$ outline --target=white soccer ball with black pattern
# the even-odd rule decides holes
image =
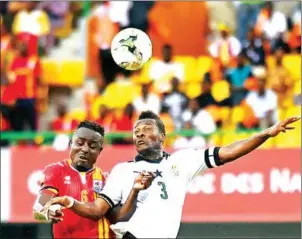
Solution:
[[[144,64],[148,62],[152,56],[152,43],[148,35],[144,32],[138,29],[134,28],[128,28],[119,32],[114,38],[111,45],[111,53],[114,60],[116,64],[123,68],[127,70],[132,70],[132,71],[140,69],[144,66]]]

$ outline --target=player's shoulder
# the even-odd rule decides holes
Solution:
[[[182,160],[193,156],[197,154],[204,153],[206,149],[200,148],[189,148],[187,149],[180,149],[174,152],[170,155],[170,160],[176,161],[178,160]]]
[[[127,169],[132,168],[135,163],[135,161],[127,161],[129,162],[124,162],[116,164],[112,169],[112,171],[118,171],[125,172]]]
[[[58,171],[63,170],[68,167],[68,164],[66,160],[62,160],[64,161],[61,161],[47,165],[44,170],[47,171]]]

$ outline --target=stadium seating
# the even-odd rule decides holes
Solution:
[[[196,59],[194,57],[186,56],[176,56],[174,59],[176,63],[179,63],[184,65],[184,81],[186,82],[190,82],[193,78],[194,80],[194,74],[196,70]]]
[[[212,87],[212,94],[215,100],[217,101],[221,101],[229,97],[230,95],[230,87],[229,83],[225,80],[221,80],[214,83]]]
[[[286,55],[284,58],[284,65],[290,72],[295,81],[301,81],[301,56],[297,54],[289,54],[291,55]]]
[[[84,61],[82,60],[68,60],[56,61],[58,60],[44,58],[41,62],[42,62],[42,82],[45,84],[52,86],[60,86],[79,87],[83,85],[84,79]]]
[[[191,79],[198,82],[201,82],[205,73],[211,70],[212,65],[213,61],[212,58],[211,58],[207,56],[201,56],[197,58],[195,74],[195,77]]]
[[[185,84],[184,88],[186,89],[184,91],[187,96],[191,99],[195,98],[196,97],[201,94],[201,86],[199,82],[192,82]]]
[[[80,122],[86,119],[86,111],[80,108],[73,108],[68,114],[68,118],[73,119],[79,122]]]

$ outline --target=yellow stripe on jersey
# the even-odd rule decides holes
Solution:
[[[99,221],[98,219],[98,226],[99,238],[106,238],[104,232],[104,224],[103,219],[102,217]]]
[[[98,226],[99,238],[109,238],[109,224],[105,218],[103,216],[98,222]],[[94,172],[92,176],[93,178],[93,180],[97,180],[102,181],[104,180],[103,177],[101,169],[96,167]],[[97,195],[95,192],[94,194],[94,199],[98,198],[97,197]]]
[[[103,218],[104,222],[104,232],[105,238],[110,238],[109,232],[110,224],[109,224],[107,219],[105,217]]]

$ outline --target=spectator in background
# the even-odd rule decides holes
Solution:
[[[149,27],[148,16],[149,11],[150,11],[154,4],[154,1],[134,1],[132,2],[132,6],[130,9],[129,13],[129,17],[130,23],[128,27],[131,27],[139,29],[145,32],[147,32]]]
[[[258,82],[258,89],[257,91],[253,91],[248,94],[246,99],[246,103],[252,108],[254,114],[258,120],[258,126],[263,129],[263,128],[270,127],[277,122],[278,119],[277,114],[277,96],[271,89],[267,89],[266,86],[266,72],[264,71],[258,71],[260,72],[255,72],[255,77],[257,78]]]
[[[192,122],[188,121],[184,123],[184,125],[183,129],[186,130],[191,131],[191,135],[189,136],[181,136],[179,137],[174,141],[173,148],[176,149],[201,148],[205,148],[206,146],[206,140],[195,130],[194,129]]]
[[[242,44],[246,41],[247,33],[249,28],[253,28],[255,24],[263,1],[236,1],[232,3],[236,6],[237,26],[237,31],[236,33],[237,37],[241,44]]]
[[[111,130],[117,132],[131,132],[133,128],[133,123],[135,119],[135,115],[134,108],[132,104],[128,104],[125,108],[123,113],[120,117],[116,114],[113,116],[111,124]],[[128,136],[130,137],[117,138],[112,140],[112,143],[115,144],[131,144],[133,143],[132,139],[132,135]]]
[[[237,62],[237,66],[234,68],[228,70],[227,75],[227,79],[229,82],[231,86],[231,91],[232,105],[236,106],[239,105],[246,96],[247,92],[245,88],[244,89],[244,85],[247,79],[251,76],[252,76],[252,70],[250,65],[246,63],[246,59],[244,55],[241,53],[238,57]]]
[[[231,107],[232,106],[232,102],[230,97],[228,97],[220,101],[217,101],[214,97],[212,93],[212,82],[211,75],[208,71],[204,76],[204,78],[202,82],[201,83],[201,92],[202,92],[199,96],[195,97],[199,104],[200,109],[204,109],[206,110],[212,115],[217,127],[220,127],[222,124],[222,122],[219,108],[225,106],[227,107]]]
[[[151,110],[152,111],[157,114],[159,114],[161,106],[161,104],[159,96],[156,94],[151,92],[152,83],[143,83],[141,86],[141,96],[138,97],[133,101],[133,105],[137,114],[139,114],[143,111]]]
[[[1,82],[2,82],[6,81],[7,67],[8,69],[7,55],[8,55],[10,50],[12,47],[12,38],[5,26],[4,20],[0,14],[0,24],[1,30],[0,34],[1,42],[0,46],[1,52],[1,57],[0,55],[1,62],[0,66],[1,72],[0,71],[1,77]]]
[[[14,117],[15,121],[15,126],[14,130],[21,131],[26,129],[27,123],[31,131],[37,131],[37,116],[36,105],[37,89],[40,84],[40,79],[41,71],[40,62],[38,57],[29,55],[28,46],[25,42],[17,42],[18,55],[13,59],[8,76],[8,80],[11,85],[11,92],[16,96],[15,113]]]
[[[275,62],[274,63],[271,67],[268,73],[267,85],[270,89],[271,87],[277,95],[278,97],[278,106],[281,108],[286,109],[291,106],[292,106],[293,102],[294,88],[294,81],[290,74],[290,73],[287,68],[284,67],[283,60],[285,52],[283,48],[278,48],[274,54],[275,58]]]
[[[174,62],[173,59],[173,50],[171,45],[165,44],[162,49],[162,60],[158,60],[152,63],[149,70],[149,78],[153,80],[154,82],[154,86],[156,90],[157,91],[161,93],[169,91],[171,87],[170,82],[173,77],[176,77],[179,81],[183,82],[184,80],[184,67],[182,64]]]
[[[264,48],[261,39],[260,39],[256,37],[253,29],[250,29],[247,35],[247,40],[244,44],[242,52],[247,58],[252,66],[262,66],[266,65],[266,60],[265,62],[266,57]]]
[[[191,99],[189,102],[188,108],[184,111],[182,115],[183,124],[184,126],[185,122],[191,121],[193,125],[194,129],[198,130],[201,133],[205,134],[209,134],[213,133],[216,129],[216,125],[211,115],[207,110],[201,109],[200,109],[198,101],[195,99]]]
[[[15,17],[13,23],[13,32],[17,37],[18,40],[27,42],[29,46],[29,55],[37,55],[38,51],[39,39],[41,44],[44,50],[46,44],[41,42],[50,32],[50,24],[49,19],[45,11],[36,8],[38,3],[31,1],[26,3],[25,8],[18,12]]]
[[[284,34],[286,33],[287,29],[287,21],[285,16],[282,12],[276,11],[274,11],[274,3],[271,1],[266,1],[263,8],[259,13],[255,27],[255,29],[257,36],[259,36],[263,35],[270,40],[271,46],[272,51],[274,51],[278,46],[286,44],[284,42]]]
[[[110,132],[111,125],[112,121],[112,113],[110,109],[104,104],[102,102],[99,107],[99,115],[96,121],[99,125],[103,126],[105,130],[105,132]]]
[[[99,49],[99,56],[100,72],[103,77],[103,83],[101,87],[101,91],[103,89],[110,83],[114,80],[116,74],[119,70],[118,66],[117,66],[112,57],[111,52],[111,43],[115,35],[119,32],[120,28],[118,20],[114,18],[115,14],[111,14],[111,10],[113,2],[107,1],[103,1],[100,6],[96,7],[92,13],[93,16],[96,16],[97,20],[97,25],[94,33],[93,34],[94,42],[98,45]]]
[[[68,111],[67,105],[63,103],[61,103],[56,106],[57,113],[57,117],[51,122],[50,126],[50,130],[57,132],[61,132],[70,133],[74,130],[75,130],[78,124],[78,123],[76,120],[72,119],[67,115]]]
[[[166,129],[166,133],[168,134],[174,132],[175,128],[173,120],[170,114],[169,113],[169,108],[165,106],[163,106],[162,105],[161,110],[159,115],[164,124]]]
[[[211,75],[208,71],[204,76],[203,80],[201,83],[201,91],[202,93],[195,99],[198,101],[199,105],[200,108],[203,109],[211,105],[217,105],[217,103],[213,96],[211,92],[212,86]]]
[[[168,110],[173,120],[175,127],[177,130],[181,129],[182,125],[181,115],[183,111],[187,106],[188,102],[188,98],[185,94],[180,91],[179,86],[179,81],[175,76],[171,81],[172,88],[170,92],[166,94],[165,95],[163,101],[163,105],[168,108]]]
[[[241,50],[241,45],[237,38],[234,36],[230,34],[230,29],[226,24],[222,23],[221,23],[219,24],[218,25],[219,36],[218,38],[215,42],[210,45],[209,50],[210,53],[213,58],[217,59],[218,63],[225,67],[229,66],[235,59],[237,57]]]
[[[49,17],[51,29],[50,27],[50,34],[48,34],[47,41],[47,48],[49,49],[55,45],[55,41],[57,40],[55,37],[55,30],[63,26],[64,26],[66,20],[66,16],[69,11],[70,7],[70,2],[68,1],[54,1],[56,2],[41,1],[39,4],[39,8],[44,9]]]
[[[302,3],[300,2],[298,2],[295,6],[291,12],[291,14],[289,20],[291,27],[289,30],[288,43],[290,48],[292,52],[301,53],[301,8]]]

